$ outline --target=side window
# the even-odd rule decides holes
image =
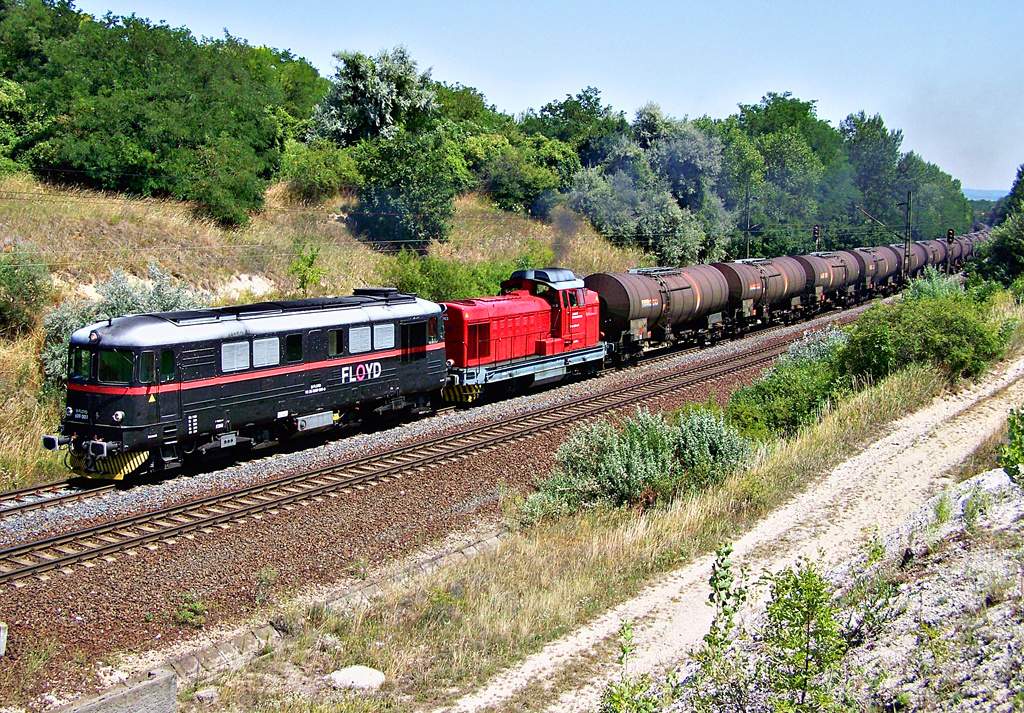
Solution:
[[[418,360],[425,359],[427,354],[425,347],[427,343],[427,322],[422,321],[414,323],[401,325],[402,352],[401,361],[406,363]]]
[[[437,317],[430,317],[427,323],[428,327],[428,343],[432,344],[436,343],[443,338],[443,326]]]
[[[226,373],[244,370],[249,368],[249,344],[246,340],[241,342],[225,343],[221,345],[221,370]]]
[[[255,339],[253,342],[253,367],[275,366],[280,363],[280,341],[278,337],[270,337],[272,338]]]
[[[286,358],[289,363],[300,362],[303,358],[302,333],[286,335]]]
[[[344,352],[344,334],[342,330],[328,330],[328,355],[331,357],[341,356]]]
[[[371,348],[371,328],[367,326],[353,327],[349,329],[349,353],[354,354],[369,352]]]
[[[175,371],[175,361],[174,352],[170,350],[164,350],[161,354],[161,371],[160,378],[161,382],[167,382],[172,381],[176,378]]]
[[[155,382],[155,353],[152,351],[145,351],[141,353],[139,363],[139,382],[143,384],[150,384]]]
[[[69,376],[74,379],[85,380],[91,376],[91,352],[80,347],[72,347],[69,359]]]
[[[395,346],[395,331],[394,324],[377,324],[373,325],[373,346],[374,350],[380,350],[393,349]]]

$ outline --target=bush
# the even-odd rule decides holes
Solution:
[[[282,176],[287,182],[292,195],[304,201],[317,201],[332,196],[340,190],[354,190],[358,187],[360,179],[355,160],[344,150],[325,140],[315,140],[307,144],[294,141],[287,142],[282,162]]]
[[[47,314],[43,321],[45,336],[41,357],[46,378],[53,385],[62,385],[67,373],[68,346],[72,333],[82,327],[101,320],[133,313],[164,312],[196,308],[208,304],[210,300],[206,293],[192,291],[177,281],[167,272],[152,263],[149,267],[149,284],[129,281],[127,275],[119,270],[112,271],[110,279],[96,288],[101,297],[100,301],[69,301]]]
[[[713,484],[721,482],[728,473],[739,467],[749,457],[751,449],[749,441],[741,436],[735,427],[727,423],[722,415],[707,409],[700,409],[692,412],[679,421],[675,436],[675,452],[679,465],[684,472],[680,487],[691,491],[703,489]]]
[[[1024,482],[1021,472],[1021,464],[1024,464],[1024,412],[1016,409],[1011,409],[1007,418],[1008,427],[1007,442],[999,447],[998,458],[998,463],[1013,482],[1019,484]]]
[[[749,386],[738,389],[727,404],[726,411],[731,421],[743,435],[752,438],[765,439],[774,434],[793,435],[802,426],[814,421],[820,412],[844,385],[834,366],[835,355],[846,340],[845,334],[836,328],[810,335],[792,346],[762,378]]]
[[[965,295],[911,300],[897,304],[877,304],[852,327],[848,342],[837,355],[838,369],[851,376],[878,379],[914,363],[930,363],[942,370],[951,380],[978,375],[1003,352],[1005,339],[1000,326],[991,321],[987,308]]]
[[[500,282],[508,279],[514,270],[539,267],[550,262],[552,255],[547,250],[534,254],[525,254],[514,260],[505,260],[477,263],[441,259],[429,255],[421,256],[409,249],[403,249],[393,260],[385,264],[384,276],[387,283],[395,286],[402,292],[414,294],[434,301],[464,299],[500,293]]]
[[[0,334],[9,338],[27,332],[35,323],[40,311],[50,294],[50,277],[46,268],[35,253],[16,248],[0,256]]]
[[[682,489],[697,490],[719,481],[731,470],[739,466],[749,453],[749,445],[719,414],[705,410],[694,411],[674,425],[660,416],[638,408],[635,415],[623,421],[620,430],[606,421],[596,421],[577,430],[557,450],[555,456],[556,469],[551,476],[537,480],[538,492],[526,501],[523,519],[528,522],[547,516],[569,513],[599,503],[615,506],[646,506],[669,499]]]
[[[456,143],[440,133],[416,135],[400,130],[395,136],[361,143],[353,151],[362,179],[359,191],[359,210],[354,216],[357,230],[365,235],[369,241],[383,248],[396,251],[405,247],[423,252],[431,240],[446,241],[450,231],[456,194],[470,186],[470,174]]]

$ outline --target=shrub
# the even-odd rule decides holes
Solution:
[[[1018,483],[1024,482],[1021,473],[1021,465],[1024,461],[1024,412],[1015,409],[1011,409],[1007,418],[1008,426],[1007,442],[999,447],[998,463],[1013,482]]]
[[[779,708],[791,707],[796,710],[820,710],[828,707],[831,700],[826,683],[820,678],[836,666],[845,652],[845,644],[832,601],[833,587],[810,560],[802,559],[796,566],[766,577],[772,595],[766,606],[766,621],[763,632],[763,639],[770,659],[769,678],[772,688],[778,697]]]
[[[149,265],[149,284],[130,281],[125,273],[119,270],[112,271],[110,279],[96,288],[101,297],[100,301],[69,301],[47,314],[43,321],[45,336],[41,357],[46,378],[53,386],[62,384],[67,373],[68,344],[74,331],[93,322],[133,313],[162,312],[196,308],[209,303],[209,294],[191,291],[153,263]]]
[[[726,407],[729,418],[743,435],[764,439],[773,434],[792,435],[802,426],[812,422],[845,383],[839,377],[834,365],[836,354],[845,342],[845,334],[837,329],[811,334],[792,346],[780,360],[756,382],[735,392]]]
[[[706,409],[693,411],[679,421],[675,435],[675,453],[680,466],[685,472],[679,487],[691,490],[700,490],[712,484],[721,482],[727,474],[740,466],[750,455],[750,445],[747,439],[743,438],[734,426],[728,424],[723,416]]]
[[[7,337],[14,337],[27,331],[33,326],[42,307],[50,296],[50,278],[46,267],[40,262],[40,258],[33,253],[16,247],[0,256],[0,333]]]
[[[499,293],[501,282],[508,279],[514,270],[539,267],[550,262],[552,255],[548,250],[522,255],[515,260],[503,260],[475,263],[437,258],[429,255],[421,256],[412,250],[404,249],[393,260],[385,264],[384,271],[385,280],[403,292],[414,294],[434,301],[464,299]]]
[[[556,470],[549,476],[538,480],[538,492],[524,504],[523,520],[529,522],[548,516],[572,512],[597,503],[604,503],[614,506],[644,506],[669,499],[682,489],[696,490],[718,481],[730,470],[739,466],[749,452],[749,445],[720,415],[709,411],[695,411],[674,425],[660,416],[639,408],[635,415],[623,421],[620,430],[606,421],[593,422],[572,433],[555,453]]]
[[[305,201],[317,201],[333,195],[340,190],[355,190],[359,184],[359,175],[355,161],[347,152],[326,140],[315,140],[307,144],[294,141],[287,142],[282,161],[282,176],[288,183],[289,191],[296,197]]]
[[[837,357],[840,370],[853,376],[877,379],[914,363],[930,363],[939,368],[952,380],[965,376],[977,376],[992,361],[1002,354],[1005,338],[999,325],[991,322],[986,308],[966,295],[912,300],[892,305],[876,305],[852,327],[848,343],[841,349]]]

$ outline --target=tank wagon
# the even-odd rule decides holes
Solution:
[[[516,391],[635,360],[646,350],[683,343],[709,345],[721,338],[741,335],[756,325],[790,322],[892,292],[929,265],[956,266],[976,254],[985,233],[974,233],[955,240],[911,243],[908,260],[903,244],[674,268],[649,268],[580,277],[561,267],[516,271],[501,287],[501,295],[436,304],[389,288],[364,288],[347,297],[287,301],[159,314],[130,315],[84,327],[71,336],[67,405],[58,435],[43,436],[44,448],[67,451],[67,465],[75,474],[112,479],[180,466],[186,456],[281,439],[397,410],[428,411],[442,401],[469,403],[489,391]]]

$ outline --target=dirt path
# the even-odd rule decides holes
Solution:
[[[805,556],[821,559],[825,565],[834,565],[853,554],[873,533],[884,534],[898,525],[938,487],[950,484],[942,477],[1000,427],[1009,409],[1024,404],[1024,358],[1002,365],[989,379],[959,393],[936,401],[928,407],[893,424],[890,434],[846,462],[770,515],[734,544],[734,560],[754,573],[780,569]],[[546,646],[542,651],[495,678],[487,687],[459,701],[450,711],[500,710],[527,686],[543,685],[614,637],[624,619],[635,622],[636,657],[630,662],[630,673],[658,670],[676,661],[701,641],[710,624],[712,612],[706,604],[712,555],[665,576],[636,597],[576,632]],[[559,713],[593,709],[606,682],[619,674],[618,667],[605,666],[600,675],[567,692],[548,710]]]

